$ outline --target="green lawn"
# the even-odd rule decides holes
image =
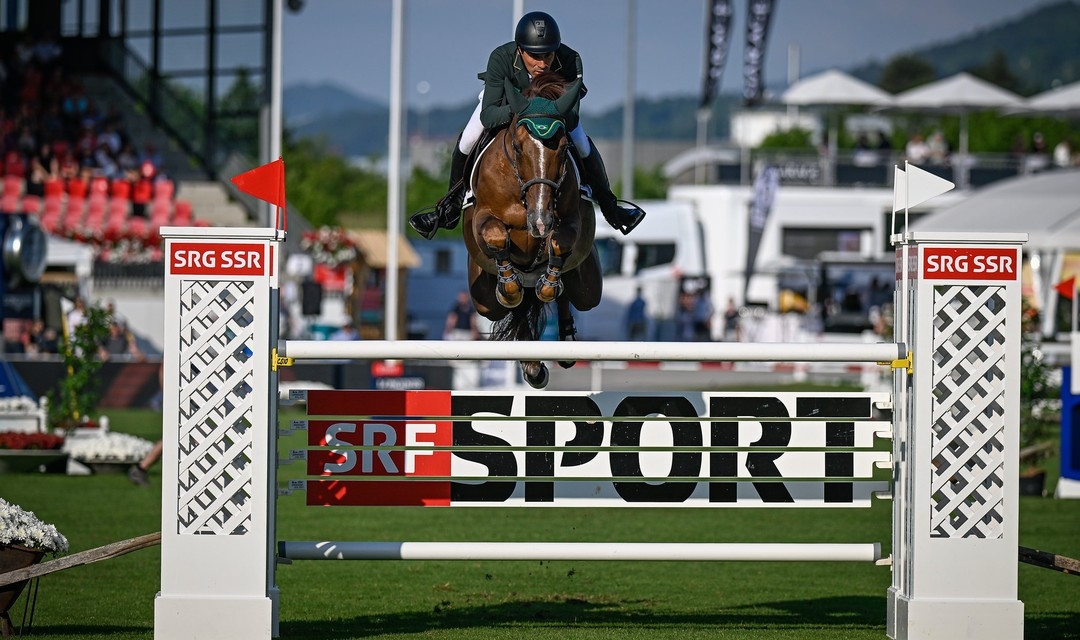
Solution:
[[[327,640],[359,638],[517,638],[569,640],[590,638],[885,639],[885,593],[890,580],[888,567],[849,563],[506,562],[297,562],[279,567],[282,637]],[[789,541],[885,542],[889,542],[889,504],[881,501],[869,509],[825,510],[736,509],[524,509],[308,508],[299,494],[279,501],[279,539],[418,540]],[[147,639],[153,636],[153,604],[158,585],[160,553],[158,546],[115,559],[52,574],[41,580],[31,637],[58,639]],[[160,468],[153,469],[151,490],[136,488],[124,476],[0,475],[0,496],[33,510],[68,536],[73,552],[160,530]],[[1021,564],[1019,592],[1026,608],[1026,639],[1080,638],[1080,578]],[[1021,544],[1080,558],[1080,502],[1025,497],[1021,503]],[[152,411],[111,412],[114,429],[157,440],[160,434],[160,416]],[[17,625],[22,616],[25,594],[10,612]],[[283,467],[283,477],[300,473],[297,467]]]

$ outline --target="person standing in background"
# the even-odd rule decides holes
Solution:
[[[646,338],[648,326],[647,306],[642,292],[642,288],[638,285],[635,297],[628,307],[626,317],[626,339],[630,341],[640,341]]]
[[[455,302],[446,316],[443,335],[443,340],[476,340],[480,338],[475,311],[467,290],[460,290]]]

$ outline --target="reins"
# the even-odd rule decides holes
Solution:
[[[511,154],[507,148],[506,139],[513,136],[513,133],[519,125],[520,118],[534,116],[552,117],[550,114],[520,114],[515,116],[510,126],[504,133],[503,147],[504,153],[514,170],[515,177],[519,183],[520,190],[519,199],[523,205],[527,205],[526,198],[528,189],[536,185],[547,185],[553,189],[557,198],[564,180],[568,172],[566,166],[567,155],[565,146],[561,154],[561,171],[557,181],[544,178],[533,178],[527,181],[522,180],[517,161],[517,154]],[[560,122],[565,126],[565,121],[559,117]],[[513,145],[517,151],[516,141]]]

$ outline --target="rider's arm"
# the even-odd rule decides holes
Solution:
[[[504,45],[492,51],[484,75],[485,85],[480,120],[485,128],[492,129],[509,123],[512,117],[511,104],[506,94],[518,91],[511,83],[513,69],[513,54],[508,54]]]
[[[564,44],[560,47],[559,54],[567,68],[573,69],[573,73],[568,74],[564,73],[564,77],[568,77],[571,81],[566,87],[564,94],[555,101],[556,108],[565,116],[572,116],[575,121],[578,115],[580,100],[584,95],[583,86],[583,65],[581,57],[576,51]]]

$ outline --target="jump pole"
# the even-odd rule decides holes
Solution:
[[[897,294],[895,343],[856,353],[828,349],[847,358],[893,361],[894,389],[892,585],[889,590],[886,630],[891,638],[1023,638],[1023,604],[1017,599],[1020,258],[1024,234],[906,234],[897,248]],[[166,260],[161,589],[155,602],[155,638],[268,638],[277,635],[275,551],[277,365],[296,357],[317,357],[328,344],[277,342],[278,265],[284,234],[272,229],[186,228],[163,227]],[[676,345],[638,346],[636,351],[593,343],[544,343],[542,359],[604,359],[711,360],[829,358],[829,354],[811,354],[804,345],[754,345],[741,352],[695,344],[693,356]],[[408,357],[527,358],[538,345],[456,343],[458,355],[442,342]],[[350,357],[406,358],[402,343],[350,344]],[[445,553],[449,551],[402,546],[364,551],[388,555]],[[556,553],[577,553],[567,547],[550,549]],[[333,357],[346,355],[336,343]]]

